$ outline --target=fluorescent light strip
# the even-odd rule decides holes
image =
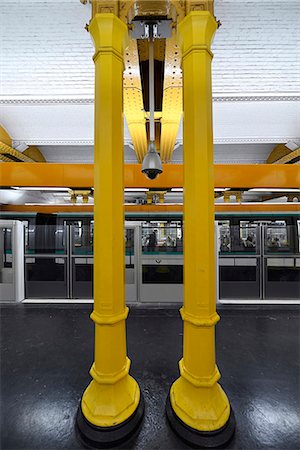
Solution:
[[[92,206],[95,204],[93,203],[56,203],[25,203],[25,206]]]
[[[214,191],[217,192],[222,192],[230,190],[230,188],[214,188]]]
[[[213,191],[217,192],[221,192],[230,190],[230,188],[217,188],[219,187],[213,189],[215,190]],[[183,192],[183,188],[172,188],[172,190],[170,191],[175,192]]]
[[[48,191],[53,192],[51,191],[64,192],[68,192],[69,190],[69,188],[55,187],[22,187],[12,186],[12,189],[18,190],[31,191]]]
[[[300,203],[298,202],[267,202],[263,201],[265,202],[245,202],[237,203],[239,202],[223,203],[215,203],[216,205],[229,206],[227,207],[234,205],[241,205],[245,206],[254,205],[269,205],[273,206],[280,205],[285,205],[298,204],[300,207]]]
[[[124,191],[127,192],[147,192],[150,190],[147,188],[125,188]]]
[[[289,189],[281,188],[251,188],[253,189],[249,189],[248,192],[269,192],[290,193],[300,193],[300,189],[294,188]]]

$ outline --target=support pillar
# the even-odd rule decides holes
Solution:
[[[91,317],[95,324],[95,360],[90,372],[93,379],[84,392],[77,416],[77,426],[80,437],[88,446],[99,448],[118,445],[136,432],[142,420],[144,407],[139,387],[136,381],[129,375],[130,361],[126,354],[126,335],[125,322],[129,309],[125,306],[124,229],[123,192],[123,166],[124,162],[123,147],[123,54],[127,39],[127,27],[116,15],[109,13],[95,15],[88,27],[95,43],[95,138],[94,161],[95,170],[94,213],[95,226],[94,245],[94,308]]]
[[[183,357],[179,363],[180,376],[172,385],[167,403],[167,416],[174,431],[184,440],[194,447],[214,447],[222,445],[229,440],[234,431],[235,421],[226,394],[218,383],[220,376],[215,360],[215,326],[219,319],[216,309],[216,299],[214,233],[214,194],[212,116],[211,62],[213,56],[210,49],[211,42],[217,27],[214,17],[207,11],[193,11],[188,14],[178,26],[179,40],[182,52],[184,123],[183,139],[184,145],[184,305],[181,311],[184,327]]]

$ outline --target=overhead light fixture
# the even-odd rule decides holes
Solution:
[[[158,203],[157,206],[165,206],[165,205],[169,206],[174,205],[178,205],[182,206],[184,204],[181,202],[166,202],[164,203]]]
[[[125,188],[124,191],[127,192],[147,192],[150,190],[147,188]]]
[[[217,192],[222,192],[230,190],[232,188],[214,188],[214,191]]]
[[[215,200],[215,205],[222,206],[227,206],[229,207],[233,205],[240,205],[243,203],[239,202],[216,202]],[[250,203],[246,203],[244,204],[248,204]],[[251,204],[253,204],[252,202]]]
[[[214,191],[217,192],[222,192],[230,190],[230,188],[214,188]],[[172,188],[172,192],[183,192],[183,188]]]
[[[148,178],[152,180],[156,178],[162,171],[162,165],[160,157],[157,152],[156,148],[155,139],[154,107],[155,96],[154,89],[154,25],[149,23],[149,102],[150,120],[150,140],[148,148],[148,151],[143,160],[142,167],[142,171]]]
[[[50,205],[55,207],[58,206],[65,206],[63,207],[70,206],[77,206],[79,205],[80,207],[85,206],[92,206],[95,204],[93,203],[81,203],[77,204],[69,203],[57,203],[49,202],[47,203],[25,203],[25,206],[48,206]]]
[[[266,202],[243,202],[239,204],[244,205],[274,205],[287,205],[291,203],[289,202],[272,202],[268,201]]]
[[[269,192],[290,193],[288,192],[293,193],[293,192],[300,193],[300,189],[296,188],[258,188],[251,188],[253,189],[249,189],[248,192]]]
[[[13,186],[10,188],[18,190],[31,191],[51,191],[64,192],[68,192],[69,190],[69,188],[53,187],[21,187]]]

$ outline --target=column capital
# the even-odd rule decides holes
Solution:
[[[194,50],[206,50],[211,54],[210,48],[216,30],[218,26],[216,21],[212,14],[208,11],[191,11],[178,25],[178,41],[182,51],[183,59],[190,52]]]
[[[115,14],[109,13],[102,13],[100,14],[96,14],[91,21],[88,28],[94,41],[95,51],[94,60],[95,60],[99,52],[111,52],[123,59],[123,54],[128,42],[128,31],[127,27]]]

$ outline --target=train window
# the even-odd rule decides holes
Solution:
[[[229,220],[228,223],[223,223],[219,226],[220,240],[220,246],[219,250],[221,253],[225,253],[230,252],[231,249],[230,232]]]
[[[2,260],[0,263],[0,268],[12,268],[12,228],[5,227],[0,229],[1,233],[0,241],[0,247],[2,255]]]
[[[81,223],[83,222],[78,222],[77,224],[73,224],[70,228],[71,232],[72,252],[75,255],[89,255],[93,254],[93,234],[91,234],[91,229],[90,225]]]
[[[27,235],[25,240],[26,244],[25,250],[27,254],[66,254],[66,247],[65,238],[66,228],[62,225],[37,225],[29,224],[28,228],[24,231]]]
[[[291,237],[293,231],[290,226],[282,225],[284,226],[267,226],[265,229],[265,253],[284,252],[291,252]]]
[[[156,226],[146,224],[142,228],[142,249],[143,253],[158,253],[162,252],[167,253],[182,253],[183,249],[183,233],[181,224],[179,225],[171,223],[172,224],[164,223],[159,222]]]
[[[257,235],[258,232],[257,227],[249,223],[245,224],[244,225],[241,221],[240,225],[234,225],[230,226],[226,224],[222,224],[219,228],[220,238],[220,245],[219,249],[220,253],[256,253]]]
[[[134,255],[134,229],[130,228],[126,228],[124,231],[125,237],[125,248],[126,256],[128,256],[130,257]]]
[[[34,252],[35,232],[35,225],[27,222],[27,225],[25,225],[25,253],[32,253]]]

